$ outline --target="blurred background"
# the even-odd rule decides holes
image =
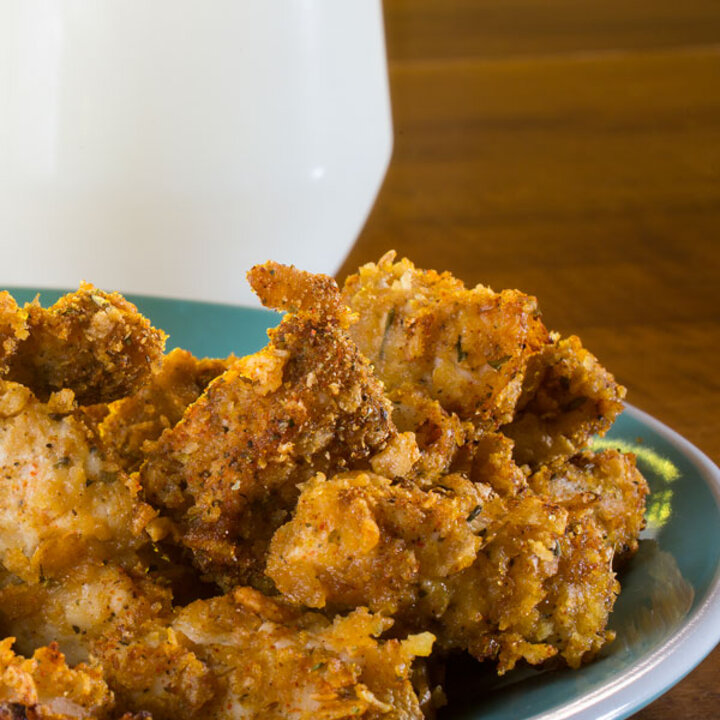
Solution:
[[[513,286],[538,296],[546,325],[565,334],[576,333],[628,388],[628,400],[678,430],[718,463],[720,459],[720,38],[720,3],[714,0],[384,0],[395,141],[391,165],[373,211],[340,276],[394,248],[420,266],[452,271],[468,284],[485,283],[497,290]],[[636,718],[715,718],[720,707],[720,650],[667,695],[638,714]]]

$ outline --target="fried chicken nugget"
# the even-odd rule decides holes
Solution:
[[[114,698],[103,679],[99,669],[83,665],[72,668],[68,667],[62,654],[55,643],[39,649],[28,659],[15,655],[12,649],[13,637],[0,641],[0,720],[73,720],[80,719],[103,720],[108,717],[114,705]]]
[[[19,343],[28,337],[27,324],[27,311],[19,309],[14,299],[7,291],[0,291],[0,375],[8,371],[9,360],[16,350]]]
[[[362,462],[383,448],[395,432],[382,386],[343,328],[350,316],[341,303],[336,285],[329,279],[269,263],[250,272],[250,280],[267,304],[299,310],[285,316],[279,327],[269,332],[271,342],[262,352],[237,360],[226,373],[213,380],[199,399],[187,409],[181,421],[161,435],[138,474],[150,502],[166,511],[179,525],[182,543],[193,551],[197,567],[227,588],[239,583],[268,584],[262,573],[268,544],[274,530],[285,521],[298,496],[297,485],[319,472],[332,473]]]
[[[214,675],[189,649],[174,640],[170,626],[173,616],[170,591],[144,576],[134,576],[112,562],[100,563],[86,562],[66,573],[64,577],[44,582],[39,586],[16,584],[0,590],[0,627],[16,636],[19,649],[26,654],[55,641],[71,663],[89,663],[99,670],[123,709],[132,708],[134,712],[157,710],[160,717],[169,719],[197,717],[197,713],[215,693],[217,685]]]
[[[558,557],[558,570],[545,584],[547,595],[538,608],[540,615],[535,637],[557,649],[569,667],[576,668],[593,659],[602,648],[615,637],[615,633],[607,628],[608,619],[621,588],[612,567],[613,548],[606,540],[602,527],[587,513],[569,510],[566,533],[560,538],[554,551]]]
[[[637,551],[639,534],[645,525],[645,500],[649,492],[647,482],[637,469],[635,457],[631,454],[609,449],[601,452],[584,451],[564,462],[543,467],[530,477],[529,484],[535,492],[542,494],[572,511],[590,515],[602,530],[604,540],[613,549],[615,561],[626,559]]]
[[[564,339],[553,333],[552,342],[531,358],[514,420],[502,428],[502,432],[515,441],[515,458],[519,464],[527,464],[535,468],[553,461],[566,459],[585,448],[594,434],[605,434],[623,408],[622,401],[626,391],[583,345],[575,335]]]
[[[531,493],[523,493],[520,497],[509,499],[504,509],[487,517],[483,507],[474,521],[479,522],[483,543],[473,565],[448,580],[449,601],[446,611],[440,619],[441,629],[438,633],[438,643],[447,649],[466,649],[479,660],[496,659],[500,675],[513,667],[520,658],[536,665],[557,654],[558,649],[545,640],[550,633],[549,627],[538,630],[544,620],[539,607],[547,596],[546,582],[558,572],[557,544],[564,535],[567,525],[567,511]]]
[[[268,718],[330,719],[351,717],[406,720],[423,717],[409,678],[414,657],[429,655],[434,637],[427,632],[401,640],[377,640],[393,621],[359,610],[331,621],[317,613],[307,613],[266,597],[250,588],[239,588],[227,595],[194,602],[184,608],[171,608],[168,592],[144,578],[134,578],[114,565],[88,564],[69,573],[62,582],[50,582],[39,588],[43,597],[34,598],[30,586],[6,588],[0,596],[7,623],[18,635],[20,648],[29,653],[53,636],[74,662],[93,660],[93,672],[108,684],[120,708],[134,712],[151,711],[156,720],[193,720],[198,717],[230,720],[239,716],[261,720]],[[25,698],[14,697],[13,702],[26,705]]]
[[[28,657],[36,649],[56,641],[71,664],[88,662],[97,649],[96,645],[101,638],[110,636],[127,643],[145,626],[156,623],[161,618],[170,619],[172,595],[168,589],[142,575],[134,575],[113,562],[84,561],[66,571],[62,576],[46,580],[41,584],[12,583],[0,590],[0,631],[16,638],[17,648]]]
[[[547,343],[547,332],[540,320],[535,299],[512,289],[497,293],[482,285],[469,289],[449,274],[418,270],[407,258],[395,263],[395,252],[389,252],[376,264],[367,264],[345,281],[342,298],[361,318],[349,331],[390,391],[407,384],[413,385],[464,420],[470,420],[485,428],[494,429],[512,419],[529,357]]]
[[[63,296],[51,308],[43,309],[37,301],[26,306],[26,336],[10,356],[7,378],[29,387],[40,399],[47,399],[52,392],[67,388],[73,390],[80,405],[111,401],[132,393],[144,383],[161,360],[166,335],[152,327],[133,305],[117,293],[107,294],[84,282],[76,292]]]
[[[437,632],[440,647],[466,649],[479,660],[496,658],[500,675],[511,669],[522,659],[532,664],[541,663],[558,654],[572,667],[577,667],[594,656],[614,635],[606,629],[608,617],[620,589],[612,569],[612,548],[605,543],[600,530],[589,517],[578,517],[535,496],[525,496],[505,520],[490,530],[493,535],[470,568],[449,579],[449,591],[452,599],[446,612],[441,619],[442,629]]]
[[[138,469],[145,457],[145,443],[156,440],[165,429],[172,427],[179,422],[188,406],[195,402],[212,380],[227,370],[233,359],[197,359],[188,351],[176,348],[164,357],[161,365],[141,388],[134,394],[111,403],[98,426],[98,432],[106,448],[111,451],[125,471],[132,472]]]
[[[228,595],[197,601],[177,611],[172,622],[148,629],[127,643],[111,637],[97,647],[109,682],[123,707],[151,709],[156,720],[191,720],[200,716],[228,720],[239,717],[261,720],[292,718],[299,720],[338,720],[349,717],[392,720],[409,720],[423,717],[409,678],[413,658],[430,654],[433,636],[425,633],[402,640],[376,640],[393,622],[360,609],[331,622],[323,616],[289,607],[248,588],[238,588]]]
[[[479,659],[497,659],[499,673],[511,669],[520,658],[538,664],[559,653],[573,667],[593,655],[611,636],[604,629],[619,588],[611,567],[612,547],[590,513],[570,511],[528,490],[503,499],[489,487],[452,474],[430,491],[365,473],[345,473],[328,480],[318,477],[305,485],[292,520],[275,532],[266,570],[282,594],[295,604],[332,609],[366,606],[394,617],[403,630],[431,629],[445,650],[466,649]]]
[[[551,550],[564,531],[567,512],[530,495],[507,503],[488,486],[471,482],[459,475],[449,475],[429,491],[407,483],[394,483],[376,475],[361,472],[341,474],[327,480],[319,476],[304,486],[293,519],[274,533],[266,571],[283,595],[299,605],[332,609],[365,606],[395,617],[404,629],[432,628],[443,647],[467,649],[469,637],[494,639],[505,631],[502,613],[514,609],[521,615],[528,614],[544,598],[543,581],[557,570],[557,561]],[[487,643],[478,651],[483,659],[498,654]],[[510,596],[508,588],[517,590]]]
[[[456,638],[449,645],[469,634],[465,618],[472,616],[473,608],[487,618],[494,618],[501,633],[495,636],[490,632],[470,640],[469,650],[478,657],[498,655],[500,671],[510,669],[521,656],[531,662],[542,661],[544,650],[551,654],[557,651],[572,668],[592,658],[614,635],[606,626],[620,587],[613,570],[613,559],[626,558],[637,549],[639,534],[643,527],[647,484],[635,467],[635,457],[609,449],[600,453],[584,452],[566,461],[542,468],[529,478],[517,497],[524,498],[520,506],[509,505],[510,536],[515,535],[522,542],[535,523],[523,523],[522,505],[535,493],[545,504],[548,526],[559,517],[566,516],[565,529],[553,545],[530,544],[551,568],[554,562],[549,551],[557,558],[557,566],[531,592],[514,580],[494,576],[495,570],[480,559],[489,550],[496,563],[501,556],[490,546],[484,546],[475,565],[449,581],[453,591],[453,606],[443,619],[446,629],[438,633],[440,643],[448,643],[448,632]],[[491,608],[506,608],[513,616],[498,616],[484,604],[494,596],[496,584],[522,589],[524,597],[535,601],[532,612],[516,612],[519,606],[507,597],[491,602]],[[534,574],[528,569],[521,582]],[[508,568],[517,564],[504,560]],[[523,620],[518,633],[518,619]]]
[[[327,481],[321,474],[304,485],[293,519],[278,529],[272,540],[266,571],[283,595],[298,604],[310,607],[353,608],[361,605],[390,616],[412,611],[433,585],[440,586],[448,577],[473,563],[481,542],[467,521],[485,499],[481,488],[458,476],[446,476],[443,487],[427,493],[411,483],[395,484],[381,476],[365,472],[338,474]]]
[[[261,720],[292,718],[299,720],[338,720],[357,717],[366,720],[420,720],[423,716],[410,680],[413,658],[430,654],[434,637],[429,633],[382,641],[376,639],[392,625],[392,621],[361,608],[331,621],[319,613],[305,612],[280,603],[249,588],[238,588],[230,595],[194,603],[178,613],[172,628],[179,637],[184,637],[197,654],[221,680],[221,689],[208,707],[208,716],[224,720],[239,717]]]
[[[106,462],[88,428],[74,414],[73,393],[68,389],[52,395],[48,403],[41,403],[25,386],[0,380],[0,567],[28,582],[34,583],[61,573],[85,556],[114,557],[133,550],[146,541],[141,534],[144,527],[157,513],[138,499],[139,487],[115,466]]]

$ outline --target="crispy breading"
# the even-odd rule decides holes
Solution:
[[[501,433],[481,432],[473,434],[461,449],[454,466],[455,471],[464,471],[472,481],[487,484],[502,497],[516,496],[527,488],[526,470],[517,465],[513,456],[514,442]]]
[[[347,280],[342,296],[332,278],[269,262],[247,274],[264,305],[287,313],[262,351],[243,358],[199,360],[181,349],[162,356],[163,337],[123,299],[85,285],[46,311],[35,302],[22,309],[0,292],[0,374],[10,372],[0,383],[0,637],[0,720],[198,720],[281,720],[419,720],[440,696],[421,667],[436,641],[441,653],[465,650],[505,672],[521,661],[537,664],[558,656],[573,668],[591,659],[612,636],[606,625],[619,589],[612,562],[636,550],[648,488],[629,454],[585,450],[593,433],[605,431],[620,410],[624,391],[578,340],[546,333],[533,298],[518,292],[465,287],[449,275],[422,271],[391,253]]]
[[[283,596],[300,605],[333,609],[366,606],[397,618],[401,628],[411,631],[431,627],[444,649],[467,649],[479,659],[498,659],[500,673],[509,669],[521,658],[535,664],[559,653],[574,667],[598,650],[609,637],[604,629],[618,590],[611,564],[612,548],[591,513],[570,511],[527,490],[503,499],[488,487],[451,474],[430,491],[365,473],[345,473],[326,480],[321,476],[305,484],[293,519],[275,533],[266,569]]]
[[[518,498],[509,498],[504,512],[495,512],[488,523],[484,518],[484,508],[479,514],[483,544],[474,563],[469,568],[448,579],[448,607],[440,620],[442,628],[438,633],[438,644],[449,649],[466,649],[478,659],[497,659],[500,674],[511,668],[521,658],[533,664],[543,662],[557,653],[557,648],[545,640],[548,633],[542,631],[544,619],[539,608],[547,593],[546,584],[558,571],[557,543],[563,537],[567,527],[567,511],[530,493],[524,493]]]
[[[350,608],[362,606],[390,615],[408,611],[428,589],[429,585],[441,583],[449,576],[472,564],[481,542],[467,520],[485,500],[482,489],[459,476],[446,476],[443,487],[428,493],[411,484],[392,484],[390,480],[371,473],[357,472],[336,475],[327,481],[322,474],[304,485],[293,519],[278,530],[273,537],[266,571],[281,592],[293,602],[310,607],[333,607]]]
[[[508,513],[488,528],[485,542],[473,566],[450,579],[449,586],[452,600],[441,622],[443,627],[438,633],[438,643],[450,648],[465,648],[478,659],[497,658],[499,674],[512,669],[520,658],[536,665],[558,654],[573,668],[592,658],[613,635],[604,628],[620,588],[612,568],[612,548],[606,543],[601,530],[590,516],[570,512],[539,497],[526,493],[511,501]]]
[[[450,471],[460,449],[474,433],[474,426],[468,422],[464,422],[454,413],[446,411],[438,401],[429,397],[419,388],[407,384],[387,393],[393,404],[392,420],[400,432],[410,432],[414,434],[419,454],[410,471],[403,477],[410,477],[422,487],[430,486]]]
[[[494,429],[512,419],[529,357],[547,343],[547,332],[539,318],[536,300],[517,291],[507,290],[497,293],[482,285],[469,289],[449,274],[418,270],[407,258],[395,263],[395,252],[389,252],[376,264],[367,264],[345,281],[342,298],[359,316],[359,321],[350,328],[350,333],[390,391],[407,384],[415,386],[464,420],[470,420],[483,427]]]
[[[423,717],[409,678],[413,657],[429,655],[434,637],[427,632],[401,640],[377,640],[393,622],[360,609],[331,621],[318,613],[307,613],[266,597],[250,588],[238,588],[232,593],[172,610],[167,593],[147,580],[131,578],[123,569],[110,566],[88,565],[68,575],[64,582],[40,589],[44,596],[35,599],[28,586],[12,588],[0,598],[10,614],[9,625],[21,633],[23,646],[33,648],[50,636],[57,636],[76,662],[92,657],[96,677],[103,678],[113,692],[119,708],[133,712],[150,711],[157,720],[190,720],[201,716],[222,720],[234,718],[340,718],[351,717],[408,720]],[[32,698],[10,696],[10,701],[30,706]],[[32,630],[32,622],[43,627]]]
[[[553,461],[565,459],[585,448],[594,434],[605,434],[623,408],[622,401],[626,391],[583,345],[575,335],[562,340],[554,333],[551,343],[531,358],[514,420],[501,431],[515,441],[515,456],[519,464],[528,464],[535,468]]]
[[[443,627],[438,633],[438,641],[449,648],[464,647],[479,659],[497,658],[499,672],[510,670],[521,657],[531,663],[539,663],[558,653],[573,668],[590,659],[614,636],[605,627],[620,588],[612,568],[613,546],[594,512],[581,504],[563,503],[555,496],[536,495],[525,489],[517,497],[509,499],[506,512],[496,518],[484,533],[484,542],[476,562],[469,568],[450,579],[449,586],[452,599],[448,611],[441,619]],[[473,624],[473,617],[482,620]]]
[[[503,500],[488,487],[473,483],[456,474],[445,477],[443,483],[428,491],[365,473],[341,474],[330,479],[316,478],[304,487],[294,518],[276,532],[272,542],[267,571],[285,597],[301,605],[335,608],[366,606],[396,617],[403,629],[431,628],[445,649],[468,649],[480,659],[497,657],[505,644],[533,663],[542,661],[557,651],[533,642],[533,628],[539,617],[537,607],[546,596],[545,581],[557,572],[558,560],[553,551],[566,529],[567,512],[528,493],[517,499]],[[521,640],[529,647],[517,648]]]
[[[131,472],[137,470],[145,458],[145,442],[157,440],[163,431],[178,423],[188,406],[198,398],[213,379],[227,370],[234,358],[225,360],[196,358],[188,351],[176,348],[163,358],[161,366],[153,373],[148,381],[134,394],[112,402],[98,425],[98,431],[105,447],[111,451],[124,470]]]
[[[612,568],[613,549],[607,542],[602,527],[588,514],[571,510],[568,515],[567,531],[557,544],[558,570],[546,583],[547,596],[540,607],[542,635],[549,630],[549,636],[543,640],[557,648],[565,661],[570,667],[577,668],[583,663],[593,659],[603,646],[614,638],[614,632],[606,629],[608,618],[620,589],[620,585]]]
[[[116,293],[105,293],[84,282],[76,292],[63,296],[51,308],[43,309],[37,301],[26,306],[28,334],[10,357],[7,378],[27,386],[41,399],[47,399],[51,393],[63,389],[72,389],[80,405],[111,401],[134,392],[149,378],[151,372],[160,363],[166,337],[164,333],[153,328],[132,304]]]
[[[421,458],[421,452],[418,447],[415,434],[411,432],[403,432],[395,435],[390,439],[385,448],[370,458],[370,465],[375,473],[390,478],[407,478]]]
[[[222,679],[189,648],[167,623],[158,622],[126,639],[117,634],[106,635],[93,644],[94,654],[103,669],[104,677],[114,692],[120,707],[150,711],[156,720],[187,720],[200,717],[218,717],[209,713],[210,701],[221,693]]]
[[[171,615],[171,594],[168,589],[143,576],[134,576],[115,563],[86,561],[66,571],[63,576],[48,580],[40,584],[13,583],[0,590],[0,628],[17,639],[18,650],[27,655],[31,654],[35,649],[56,641],[71,663],[87,662],[96,649],[95,644],[103,637],[112,636],[123,642],[129,641],[145,626]]]
[[[217,686],[214,676],[194,655],[191,650],[173,641],[170,625],[173,615],[170,591],[144,576],[133,576],[113,563],[84,563],[61,578],[35,586],[23,584],[9,586],[0,591],[0,623],[16,636],[18,648],[27,654],[55,639],[71,663],[92,661],[115,694],[121,708],[137,712],[155,709],[161,718],[190,717],[204,705],[213,694]]]
[[[529,483],[533,490],[548,497],[572,511],[590,515],[601,529],[605,541],[613,549],[616,560],[627,558],[637,550],[639,533],[644,527],[645,499],[649,492],[648,484],[637,469],[635,457],[631,454],[609,449],[595,453],[586,450],[567,461],[543,467],[530,477]]]
[[[85,665],[69,668],[63,655],[55,644],[40,648],[28,659],[16,655],[12,649],[13,637],[0,641],[0,718],[38,720],[72,720],[83,718],[102,720],[107,717],[114,704],[114,698],[103,679],[99,669]]]
[[[461,472],[475,482],[489,485],[502,496],[515,495],[527,486],[525,471],[515,463],[513,454],[514,442],[501,433],[476,428],[471,421],[462,421],[456,414],[444,410],[439,402],[428,397],[419,389],[409,385],[405,385],[387,394],[393,403],[392,420],[403,435],[414,435],[416,451],[408,446],[406,453],[416,452],[417,456],[413,455],[411,465],[407,472],[388,475],[375,457],[370,461],[374,470],[389,477],[399,476],[413,481],[422,487],[427,488],[442,481],[449,472]]]
[[[19,309],[14,299],[7,291],[0,291],[0,376],[8,370],[10,358],[15,352],[19,343],[28,336],[27,323],[27,311]]]
[[[226,587],[245,582],[268,584],[262,575],[268,543],[275,529],[284,522],[298,497],[297,485],[318,472],[330,473],[359,464],[381,449],[395,432],[382,386],[343,328],[344,312],[329,314],[339,303],[335,284],[322,282],[330,297],[319,298],[311,310],[304,309],[302,287],[308,276],[288,268],[281,273],[273,265],[274,273],[254,271],[253,277],[262,277],[264,299],[273,299],[273,277],[281,283],[277,290],[285,304],[287,291],[298,292],[299,313],[286,315],[278,328],[270,331],[270,344],[258,354],[237,360],[228,371],[214,380],[174,427],[164,432],[150,452],[138,476],[151,503],[167,512],[179,525],[182,543],[192,550],[199,568]]]
[[[493,538],[483,549],[474,565],[450,579],[449,588],[451,599],[448,610],[441,619],[442,629],[437,632],[439,645],[449,648],[465,648],[478,659],[495,658],[501,674],[512,669],[521,658],[532,664],[541,663],[558,654],[573,668],[592,658],[613,635],[604,628],[620,587],[611,568],[612,550],[604,541],[598,527],[589,518],[574,518],[563,510],[548,505],[538,513],[540,499],[529,497],[510,513]]]
[[[66,390],[52,395],[48,403],[39,402],[25,386],[0,380],[0,566],[26,581],[33,582],[59,574],[85,556],[116,558],[142,544],[141,529],[156,515],[152,509],[138,499],[138,486],[113,464],[107,463],[88,429],[73,413],[74,405],[72,391]]]
[[[173,630],[188,640],[197,654],[222,680],[222,688],[208,709],[208,716],[222,720],[243,717],[260,720],[271,720],[283,718],[336,720],[352,717],[367,720],[418,720],[423,717],[410,680],[410,670],[414,657],[430,655],[433,637],[427,632],[401,640],[393,639],[381,641],[376,638],[392,625],[392,621],[362,609],[330,621],[320,614],[300,611],[281,604],[249,588],[240,588],[230,595],[194,603],[180,612],[173,624]]]
[[[264,306],[280,311],[296,314],[300,313],[307,317],[319,320],[332,317],[345,329],[354,318],[340,295],[335,279],[323,274],[314,274],[272,261],[254,266],[247,274],[248,280]]]
[[[393,623],[361,609],[331,622],[320,614],[303,612],[277,602],[249,588],[239,588],[230,594],[196,602],[178,611],[170,625],[159,625],[126,643],[110,638],[99,646],[100,657],[108,660],[104,664],[109,682],[123,707],[148,707],[158,720],[188,720],[200,716],[226,720],[238,717],[261,720],[286,718],[331,720],[350,717],[407,720],[423,717],[408,677],[415,655],[429,655],[433,637],[427,633],[402,640],[379,641],[375,638]]]

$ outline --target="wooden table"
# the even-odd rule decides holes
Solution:
[[[395,128],[395,150],[386,180],[366,227],[341,274],[394,248],[421,266],[450,270],[470,284],[481,282],[495,288],[516,287],[538,296],[547,325],[564,333],[577,333],[628,389],[628,399],[680,432],[718,463],[720,458],[720,49],[720,5],[714,0],[412,0],[386,0],[386,25]],[[720,718],[720,647],[671,691],[633,717],[644,720],[675,717],[687,720]]]

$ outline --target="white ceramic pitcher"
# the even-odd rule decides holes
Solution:
[[[392,135],[380,0],[0,0],[0,286],[74,287],[84,278],[107,290],[229,302],[252,302],[244,276],[250,265],[272,258],[315,271],[334,273],[352,245],[373,202],[389,161]]]

